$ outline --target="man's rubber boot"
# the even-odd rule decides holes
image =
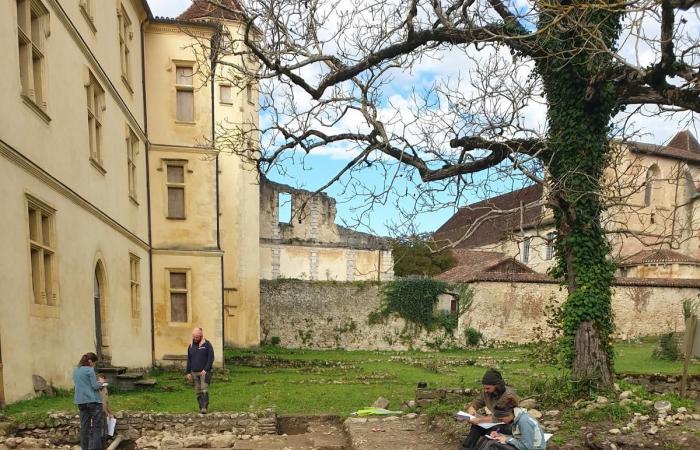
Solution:
[[[209,397],[208,392],[204,392],[202,395],[202,405],[200,411],[202,414],[206,414],[208,410],[209,401]]]

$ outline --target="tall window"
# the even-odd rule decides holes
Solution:
[[[278,222],[287,224],[291,223],[292,215],[292,197],[290,193],[280,192],[278,195]]]
[[[127,163],[129,197],[135,201],[137,200],[137,178],[136,157],[138,154],[139,139],[130,127],[126,141],[127,151]]]
[[[649,168],[647,172],[645,182],[645,189],[644,206],[651,206],[654,200],[653,197],[654,193],[655,181],[658,177],[659,171],[658,166],[654,165]]]
[[[123,7],[120,7],[118,14],[119,37],[121,69],[122,76],[127,83],[130,83],[131,79],[130,60],[130,42],[132,34],[131,27],[131,21]]]
[[[134,254],[130,254],[130,288],[131,310],[131,314],[132,318],[136,318],[140,317],[140,258]]]
[[[28,220],[30,244],[31,274],[34,299],[34,303],[45,305],[58,305],[58,295],[56,287],[56,275],[54,215],[55,211],[30,198],[28,202]]]
[[[194,98],[193,75],[193,66],[176,66],[176,117],[177,121],[188,122],[194,122]]]
[[[527,236],[522,243],[522,261],[523,263],[527,263],[529,262],[529,258],[530,248],[531,238]]]
[[[188,280],[187,271],[173,271],[168,272],[169,278],[170,319],[171,322],[188,322],[188,299],[189,293]]]
[[[167,210],[167,217],[173,219],[183,219],[186,217],[185,198],[185,170],[186,166],[184,161],[168,161],[166,164],[166,177],[167,199],[168,203]]]
[[[246,98],[248,102],[252,104],[254,103],[253,90],[252,83],[251,85],[250,83],[246,85]]]
[[[105,98],[104,91],[101,87],[92,73],[90,73],[89,82],[86,88],[88,125],[89,131],[89,137],[90,159],[102,168],[102,123],[103,113],[105,109]]]
[[[545,258],[546,260],[550,260],[553,258],[554,254],[554,245],[556,234],[557,233],[551,232],[547,234],[546,251]]]
[[[48,27],[48,11],[39,0],[17,0],[17,16],[21,93],[24,98],[29,100],[45,112],[47,105],[44,84],[44,72],[45,64],[44,43],[46,36],[46,27]]]
[[[229,85],[220,85],[220,103],[228,104],[232,104],[232,87]]]

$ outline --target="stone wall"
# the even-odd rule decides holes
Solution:
[[[378,310],[381,302],[380,285],[376,283],[307,282],[295,280],[261,281],[261,340],[270,342],[273,337],[278,337],[282,346],[290,347],[398,350],[437,348],[445,345],[465,346],[464,331],[471,326],[480,331],[488,341],[523,343],[536,339],[535,327],[545,327],[545,311],[565,299],[566,291],[559,284],[538,279],[515,279],[509,274],[492,274],[480,280],[470,283],[475,292],[472,307],[461,316],[458,329],[453,336],[446,336],[441,330],[430,334],[423,332],[416,337],[404,331],[405,321],[394,317],[384,323],[369,325],[368,320],[371,313]],[[619,279],[613,290],[613,306],[617,326],[616,337],[629,338],[684,330],[681,306],[682,299],[698,297],[700,284],[697,280]]]
[[[165,445],[172,447],[192,447],[183,441],[188,438],[198,438],[197,447],[228,447],[224,441],[228,435],[229,440],[248,439],[257,436],[277,433],[277,422],[276,415],[272,410],[260,414],[248,413],[212,413],[205,416],[197,414],[134,413],[120,412],[114,413],[117,420],[117,433],[129,440],[137,441],[140,448],[150,447],[149,442],[153,443],[152,447],[160,447],[163,439],[179,441],[179,445]],[[79,418],[78,414],[60,413],[51,413],[41,422],[19,425],[13,433],[15,437],[46,440],[53,445],[75,444],[79,442]]]

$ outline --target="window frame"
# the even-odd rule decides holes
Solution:
[[[196,123],[196,117],[194,81],[194,75],[195,71],[193,62],[177,61],[175,64],[175,89],[176,93],[175,98],[175,122],[179,124],[192,124]],[[185,118],[180,118],[178,106],[178,97],[180,92],[189,92],[192,96],[192,116],[190,121]],[[178,70],[181,69],[190,69],[192,72],[190,84],[183,84],[179,83]]]
[[[189,173],[188,166],[188,160],[178,159],[163,159],[163,165],[165,192],[165,200],[164,204],[165,208],[165,217],[169,220],[187,220],[187,174]],[[175,189],[182,189],[182,210],[183,212],[182,217],[172,216],[170,211],[169,192],[170,188]],[[178,182],[170,181],[168,178],[168,166],[177,166],[182,167],[183,175],[183,182]]]
[[[131,86],[132,79],[131,75],[132,69],[132,65],[130,60],[131,56],[131,51],[129,43],[133,38],[133,32],[131,29],[133,23],[129,17],[122,3],[117,9],[119,45],[120,51],[120,61],[121,77],[129,92],[133,94],[133,90]]]
[[[556,239],[556,232],[549,232],[546,236],[545,261],[546,260],[552,260],[554,257],[554,243]]]
[[[225,105],[229,106],[233,105],[233,88],[230,84],[224,83],[220,83],[219,86],[219,103]],[[229,92],[229,98],[228,100],[224,100],[223,91],[224,88],[228,88]]]
[[[47,66],[46,62],[45,43],[50,33],[49,27],[50,23],[49,12],[41,0],[15,0],[16,22],[16,30],[19,60],[20,96],[25,104],[37,113],[47,124],[51,120],[48,114]]]
[[[94,0],[79,0],[79,8],[83,17],[84,17],[93,33],[97,33],[97,29],[95,23],[95,4]]]
[[[522,242],[522,254],[521,258],[522,262],[526,264],[529,263],[530,257],[531,241],[531,237],[525,237]]]
[[[127,146],[127,177],[129,196],[130,200],[137,205],[139,204],[138,199],[138,177],[136,160],[139,153],[139,145],[140,141],[138,137],[131,127],[127,125],[126,148]]]
[[[29,194],[25,194],[25,207],[27,236],[29,251],[29,278],[32,294],[32,309],[36,308],[54,310],[60,306],[60,301],[58,275],[58,265],[56,231],[56,209],[44,202]],[[33,254],[38,251],[38,274],[35,271]],[[47,252],[49,257],[48,272],[51,279],[47,280],[47,268],[46,260]],[[34,211],[34,224],[32,224],[32,215],[30,211]],[[35,236],[31,236],[34,229]],[[48,241],[44,234],[48,234]],[[46,223],[42,222],[46,217]],[[51,290],[47,292],[47,286]]]
[[[130,267],[129,271],[130,275],[130,293],[131,315],[131,319],[139,319],[141,316],[141,304],[140,300],[141,296],[141,281],[140,266],[141,258],[135,254],[130,252],[129,255],[129,261]]]
[[[166,275],[166,296],[168,305],[167,312],[167,319],[169,324],[175,326],[189,326],[192,320],[191,295],[192,288],[191,269],[182,267],[171,267],[165,269]],[[172,294],[175,293],[180,294],[184,293],[186,297],[186,313],[187,319],[185,322],[172,320]],[[185,274],[185,289],[176,288],[172,288],[171,283],[171,275],[172,273]]]
[[[104,111],[106,111],[106,97],[105,92],[94,74],[90,70],[88,80],[86,87],[86,101],[88,121],[89,159],[93,166],[104,175],[106,172],[103,165],[102,151],[103,149],[103,129]]]

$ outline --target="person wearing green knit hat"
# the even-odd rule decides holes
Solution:
[[[517,396],[513,389],[507,386],[501,374],[498,370],[491,368],[486,371],[482,378],[482,389],[480,395],[475,398],[467,407],[467,412],[473,416],[477,415],[478,410],[485,407],[488,410],[486,415],[472,418],[469,421],[471,425],[469,433],[461,445],[460,450],[474,450],[476,447],[480,438],[485,435],[493,431],[496,431],[507,434],[510,432],[510,426],[506,425],[500,425],[490,428],[483,428],[478,424],[499,422],[492,414],[498,402],[505,394],[517,400]]]

